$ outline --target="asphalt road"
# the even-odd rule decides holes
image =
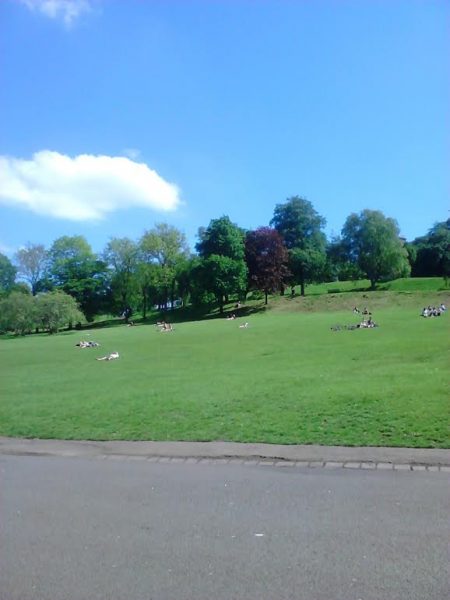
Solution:
[[[429,472],[296,468],[226,464],[164,464],[132,459],[112,460],[27,456],[0,456],[0,600],[436,600],[449,598],[447,545],[450,531],[448,473]]]

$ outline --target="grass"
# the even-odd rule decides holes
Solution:
[[[428,447],[450,447],[447,381],[449,354],[447,338],[449,314],[431,320],[418,317],[422,304],[436,303],[436,296],[415,298],[414,307],[409,296],[392,294],[388,303],[387,292],[374,292],[367,301],[381,327],[372,330],[332,331],[332,325],[355,323],[355,316],[328,293],[316,298],[316,310],[304,308],[313,298],[278,299],[273,309],[244,317],[251,324],[247,330],[238,329],[238,322],[221,319],[177,323],[173,333],[161,334],[151,325],[92,329],[89,337],[101,343],[101,349],[77,349],[74,344],[88,332],[68,332],[53,336],[42,335],[0,340],[0,359],[3,370],[0,386],[0,434],[9,436],[78,439],[183,440],[227,440],[251,442]],[[97,362],[94,357],[118,349],[122,358],[112,362]],[[344,303],[355,304],[349,292]]]

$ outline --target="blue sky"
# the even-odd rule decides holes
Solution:
[[[294,195],[305,196],[327,220],[327,235],[339,233],[349,213],[376,208],[398,221],[402,235],[410,240],[425,233],[434,223],[448,218],[450,146],[450,3],[445,0],[178,0],[3,0],[0,4],[0,251],[10,256],[27,242],[50,244],[61,235],[84,235],[98,253],[112,236],[137,239],[157,222],[167,222],[183,230],[193,248],[198,228],[225,214],[242,227],[253,228],[270,223],[275,205]]]

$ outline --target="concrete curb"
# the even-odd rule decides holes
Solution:
[[[355,447],[300,445],[249,444],[229,442],[180,442],[78,441],[23,439],[0,437],[0,455],[24,455],[97,458],[106,459],[139,459],[154,462],[180,462],[254,464],[289,467],[294,466],[339,468],[428,471],[439,471],[450,472],[450,449],[397,448],[389,447]]]

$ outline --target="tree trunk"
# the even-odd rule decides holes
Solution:
[[[305,282],[303,278],[302,278],[300,282],[301,288],[301,296],[305,296]]]
[[[265,294],[265,305],[269,304],[268,303],[268,291],[266,290],[264,290]]]
[[[147,306],[147,298],[146,287],[142,288],[143,302],[143,320],[147,319],[146,318]]]

